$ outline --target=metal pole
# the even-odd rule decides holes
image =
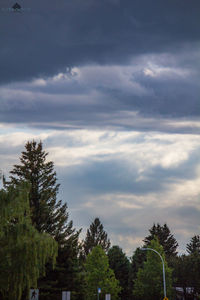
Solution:
[[[164,293],[164,297],[166,297],[166,287],[165,272],[164,261],[162,257],[159,252],[154,249],[150,248],[141,248],[142,251],[150,250],[158,254],[162,262],[163,268],[163,283]]]
[[[99,300],[99,295],[101,292],[101,288],[97,288],[97,300]]]

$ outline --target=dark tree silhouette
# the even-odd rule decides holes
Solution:
[[[83,243],[83,248],[84,256],[87,256],[95,246],[100,245],[105,252],[107,252],[110,247],[110,241],[107,236],[107,234],[104,230],[103,226],[100,221],[99,218],[95,218],[95,219],[92,223],[87,231],[86,237]]]
[[[68,219],[67,204],[62,204],[62,201],[57,201],[57,196],[59,188],[59,184],[57,182],[56,172],[54,170],[54,165],[52,161],[47,161],[48,153],[43,150],[42,142],[31,141],[26,143],[25,147],[25,151],[22,152],[20,159],[21,164],[15,165],[13,169],[10,173],[11,184],[18,185],[22,181],[28,181],[31,185],[31,189],[29,195],[29,199],[31,210],[32,223],[39,232],[46,232],[52,235],[59,243],[65,239],[66,235],[68,236],[70,230],[72,234],[72,222],[67,223]]]
[[[120,295],[121,299],[132,299],[132,287],[130,284],[130,279],[131,281],[130,274],[130,262],[126,255],[122,250],[120,247],[115,245],[108,250],[108,254],[109,264],[110,268],[114,271],[116,279],[119,280],[120,285],[122,289],[119,295]]]
[[[152,240],[156,237],[157,237],[159,242],[163,247],[166,257],[167,258],[169,258],[177,255],[177,251],[178,244],[176,240],[172,234],[171,234],[170,230],[167,225],[168,224],[165,224],[162,226],[158,223],[156,226],[155,223],[149,231],[150,233],[151,234],[144,239],[145,246],[148,246]]]
[[[190,243],[189,242],[186,246],[186,249],[189,254],[193,254],[196,253],[200,254],[200,236],[198,235],[194,235],[196,236],[192,237]]]

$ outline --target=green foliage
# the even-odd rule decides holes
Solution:
[[[103,226],[100,221],[99,218],[95,218],[95,219],[90,226],[90,227],[87,231],[86,237],[84,242],[83,243],[83,250],[84,254],[82,254],[86,257],[92,250],[95,246],[99,245],[107,252],[110,246],[110,241],[107,236],[107,233],[104,231]]]
[[[163,281],[162,262],[158,254],[154,253],[153,251],[147,250],[147,259],[144,263],[144,267],[139,269],[137,275],[137,279],[135,280],[134,289],[133,291],[134,295],[137,299],[156,300],[162,299],[164,295],[163,288]],[[157,239],[153,239],[150,244],[149,247],[159,252],[163,259],[165,263],[165,271],[166,279],[167,295],[170,299],[172,292],[172,278],[171,280],[172,271],[167,265],[164,254],[163,247],[159,243]]]
[[[189,255],[183,255],[179,257],[176,261],[175,267],[176,285],[182,287],[186,295],[186,287],[192,287],[194,296],[195,296],[196,293],[200,294],[200,267],[199,269],[200,263],[200,255],[196,252]]]
[[[39,285],[42,290],[41,297],[39,298],[44,299],[53,300],[60,299],[62,290],[69,291],[73,291],[73,299],[78,299],[82,292],[82,277],[81,270],[79,264],[78,258],[79,248],[78,242],[79,232],[76,232],[70,236],[66,242],[66,244],[58,249],[58,255],[54,271],[51,266],[47,265],[47,276],[39,280]]]
[[[22,183],[16,187],[11,185],[6,189],[0,190],[0,292],[3,298],[3,299],[16,300],[20,300],[23,291],[37,286],[37,280],[40,275],[45,273],[45,264],[51,260],[54,265],[57,253],[57,242],[46,233],[39,233],[31,224],[29,200],[28,198],[30,186],[26,183]]]
[[[192,237],[190,243],[189,242],[186,246],[186,249],[189,254],[196,254],[194,253],[200,254],[200,236],[198,235],[194,235],[196,236]]]
[[[195,252],[189,255],[184,255],[177,257],[175,261],[174,262],[174,275],[175,281],[174,285],[183,288],[184,296],[186,300],[188,296],[186,292],[187,288],[187,287],[191,287],[190,293],[192,294],[193,299],[198,297],[195,297],[200,294],[200,267],[199,269],[200,263],[200,255],[195,250]]]
[[[115,277],[113,270],[109,268],[109,263],[108,258],[105,253],[101,246],[96,246],[87,257],[85,265],[85,269],[86,273],[85,278],[87,290],[86,288],[86,299],[88,300],[92,300],[97,298],[97,288],[101,288],[101,295],[104,299],[106,293],[107,294],[111,294],[111,299],[115,300],[116,299],[118,298],[118,295],[121,289],[118,281]]]
[[[56,172],[54,170],[54,165],[52,161],[46,161],[48,153],[46,153],[43,149],[42,141],[38,143],[34,141],[30,142],[27,142],[20,158],[21,165],[14,165],[13,169],[10,173],[11,184],[18,185],[22,181],[26,181],[30,183],[31,187],[29,195],[32,223],[39,232],[46,232],[52,235],[60,244],[65,238],[65,234],[68,229],[68,224],[66,224],[68,217],[67,208],[66,204],[62,205],[61,201],[57,201],[57,195],[59,188],[59,184],[57,184]]]
[[[108,251],[109,266],[114,272],[116,279],[119,280],[120,285],[122,289],[120,293],[120,297],[123,299],[130,299],[132,294],[132,290],[130,288],[130,262],[126,255],[119,246],[112,246]]]
[[[139,248],[137,248],[134,252],[131,258],[130,273],[130,284],[133,291],[133,289],[134,283],[137,277],[138,270],[141,268],[143,268],[144,263],[146,259],[146,251],[143,251]]]
[[[190,277],[190,286],[194,288],[194,294],[196,294],[196,293],[200,295],[200,254],[196,251],[193,253],[188,257],[190,269],[188,273],[187,272],[189,279]]]
[[[135,249],[134,253],[131,258],[131,268],[133,275],[134,278],[136,278],[136,275],[139,269],[139,268],[143,268],[144,262],[146,259],[146,252],[142,251],[140,248],[136,248],[136,251]]]
[[[46,269],[46,276],[40,279],[38,283],[40,290],[40,298],[46,299],[50,299],[55,296],[56,293],[60,295],[62,289],[72,289],[77,281],[79,271],[77,266],[78,262],[77,254],[79,249],[78,242],[80,231],[76,231],[73,227],[73,221],[68,221],[69,217],[66,203],[62,205],[61,200],[57,202],[57,196],[59,189],[59,185],[57,182],[56,172],[54,170],[54,165],[52,161],[47,161],[48,153],[43,150],[42,142],[31,141],[26,143],[25,147],[25,151],[22,152],[19,165],[14,165],[10,178],[11,182],[6,184],[9,186],[11,184],[17,186],[24,180],[30,183],[29,204],[30,202],[31,215],[32,223],[39,232],[44,232],[50,234],[58,243],[58,255],[54,271],[51,266],[52,265],[47,264]]]
[[[187,276],[190,274],[191,270],[191,262],[189,256],[184,255],[176,257],[176,258],[173,265],[174,266],[174,270],[175,286],[182,287],[185,292],[186,292],[186,287],[191,286],[191,276]]]
[[[149,231],[151,234],[144,239],[145,245],[146,246],[148,246],[152,240],[156,237],[157,237],[160,244],[162,245],[167,259],[169,258],[177,255],[177,251],[178,244],[176,240],[172,234],[171,234],[170,230],[167,225],[168,224],[164,224],[162,227],[160,224],[155,225],[155,223]]]

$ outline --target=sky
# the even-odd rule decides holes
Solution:
[[[77,229],[83,228],[82,238],[95,217],[99,217],[113,245],[119,245],[130,257],[136,248],[142,246],[143,240],[154,223],[167,224],[179,245],[179,253],[184,253],[186,245],[195,234],[200,234],[200,81],[200,35],[199,0],[59,0],[18,0],[22,10],[17,12],[11,9],[15,1],[1,0],[0,7],[0,169],[8,177],[13,165],[19,163],[19,158],[26,142],[31,140],[42,141],[44,149],[49,153],[48,159],[53,161],[60,186],[59,198],[68,204],[69,215]]]

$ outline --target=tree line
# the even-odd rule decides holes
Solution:
[[[95,218],[87,230],[85,240],[80,240],[81,229],[74,229],[73,220],[69,220],[69,214],[67,204],[57,199],[59,188],[53,162],[47,160],[48,153],[44,151],[42,142],[30,141],[25,144],[25,148],[20,157],[20,164],[14,165],[7,180],[3,177],[3,187],[0,191],[0,299],[7,300],[28,300],[30,288],[40,288],[40,300],[60,300],[62,291],[71,291],[73,300],[92,300],[97,298],[104,299],[106,293],[111,294],[111,299],[159,300],[163,298],[162,263],[156,255],[150,251],[141,251],[142,248],[149,247],[157,250],[164,259],[167,285],[167,294],[170,299],[175,298],[175,287],[182,287],[185,298],[193,299],[200,296],[200,235],[195,235],[186,246],[187,254],[178,255],[177,251],[178,243],[167,225],[154,224],[149,230],[149,235],[143,239],[143,245],[135,250],[131,257],[127,257],[123,249],[116,245],[112,246],[107,234],[99,218]],[[192,287],[192,292],[188,296],[187,287]],[[98,288],[101,288],[101,294],[98,295]]]

